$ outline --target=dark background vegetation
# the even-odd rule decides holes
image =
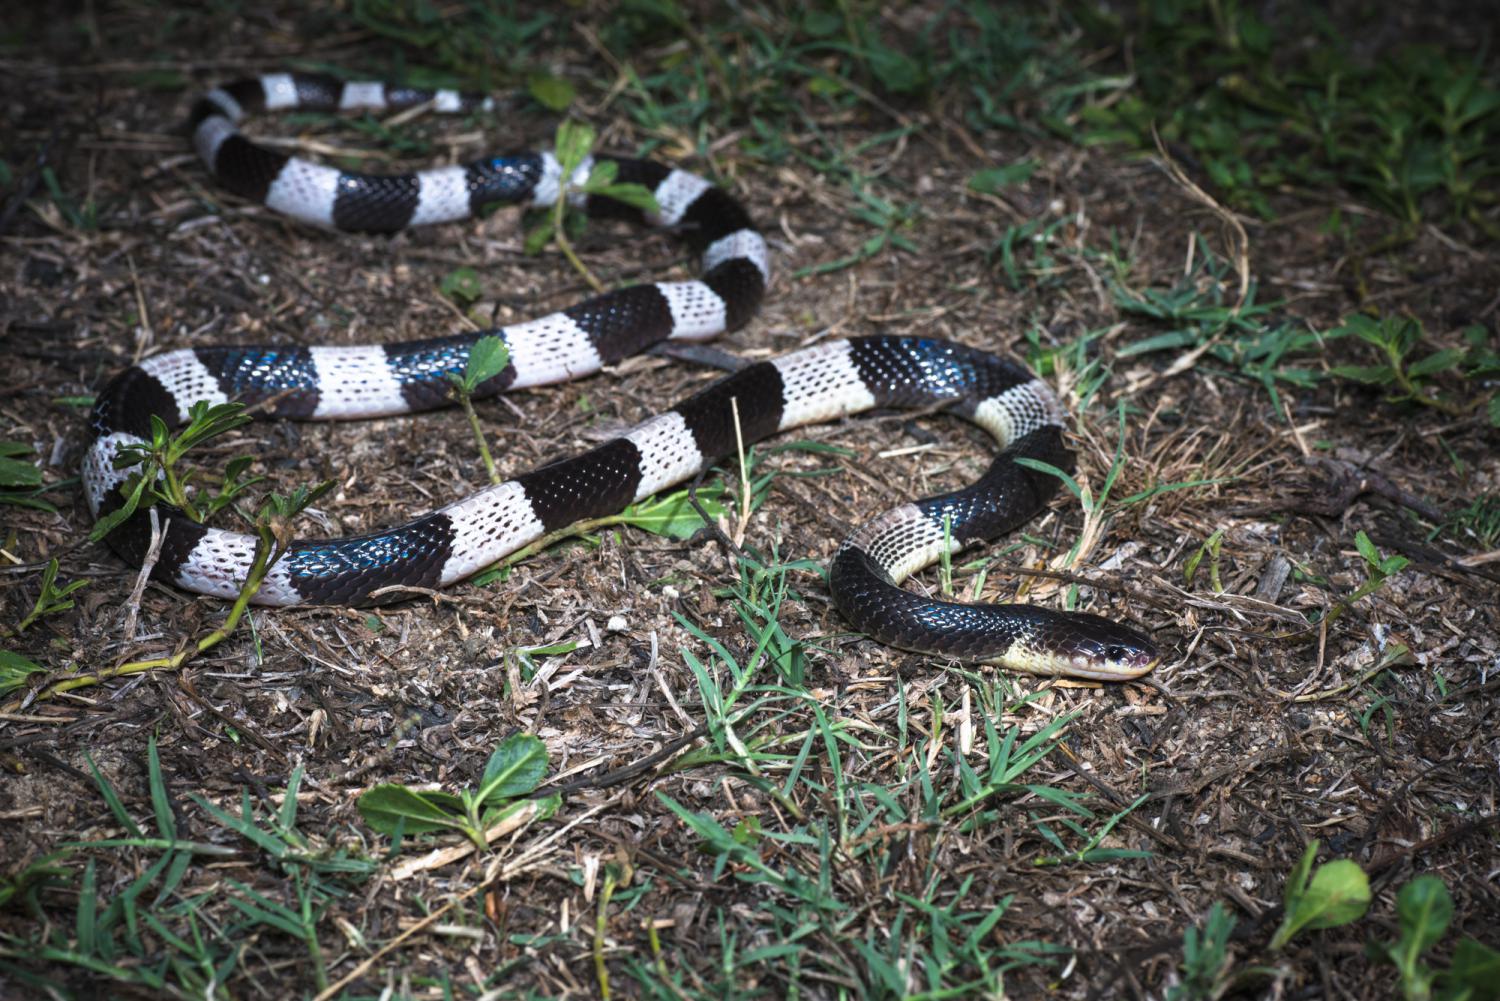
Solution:
[[[47,997],[965,996],[1406,998],[1496,996],[1497,855],[1500,322],[1500,94],[1492,5],[1161,2],[1094,4],[879,3],[526,5],[368,0],[320,5],[24,4],[0,25],[0,324],[4,336],[0,710],[0,994]],[[227,640],[171,671],[120,668],[185,648],[223,622],[226,604],[149,585],[88,536],[76,475],[89,397],[141,352],[207,343],[364,343],[512,322],[576,301],[586,289],[555,249],[527,255],[518,213],[386,239],[314,233],[218,191],[179,127],[195,92],[240,75],[294,68],[486,91],[501,97],[498,113],[459,120],[289,115],[248,125],[330,160],[392,170],[548,143],[562,115],[592,123],[602,148],[655,156],[711,177],[745,201],[771,240],[777,273],[761,316],[718,346],[762,358],[826,334],[929,333],[1021,357],[1059,387],[1075,415],[1080,485],[1025,531],[952,567],[954,592],[1090,609],[1151,630],[1167,655],[1141,683],[1080,688],[901,654],[846,632],[818,571],[843,533],[877,510],[977,475],[988,452],[982,438],[948,422],[879,415],[811,429],[753,455],[754,513],[741,518],[732,468],[724,526],[739,550],[621,528],[553,546],[492,583],[372,612],[325,608],[257,612]],[[251,453],[278,490],[330,478],[337,486],[303,531],[346,534],[392,523],[484,484],[465,423],[450,412],[331,427],[256,423],[207,449],[205,468]],[[593,443],[703,385],[711,369],[654,355],[591,379],[481,404],[480,415],[507,475]],[[482,852],[456,836],[390,839],[360,814],[358,796],[380,782],[457,791],[479,783],[491,752],[520,733],[544,743],[555,812],[523,813]],[[574,240],[594,270],[615,283],[693,273],[670,238],[594,225]],[[1314,840],[1320,892],[1363,872],[1372,898],[1288,935],[1285,888]]]

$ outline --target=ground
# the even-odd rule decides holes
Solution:
[[[978,475],[990,455],[982,435],[947,418],[877,415],[808,428],[757,451],[752,475],[772,478],[748,519],[731,501],[715,536],[676,540],[622,527],[553,545],[494,581],[382,608],[265,610],[180,669],[123,674],[64,691],[55,683],[183,649],[222,623],[228,604],[152,583],[132,602],[136,571],[96,542],[75,480],[90,397],[115,370],[152,351],[212,343],[349,344],[406,339],[519,320],[575,302],[587,289],[555,248],[528,256],[519,212],[387,238],[318,233],[216,190],[179,128],[194,91],[239,74],[296,65],[395,73],[414,39],[291,6],[217,12],[129,4],[28,22],[0,61],[5,187],[0,313],[11,373],[0,393],[6,438],[33,446],[56,510],[5,510],[0,625],[13,630],[33,606],[49,558],[75,601],[4,642],[45,669],[8,693],[0,720],[6,909],[0,911],[0,994],[153,996],[152,970],[174,991],[252,996],[557,996],[614,993],[660,996],[893,996],[930,991],[1208,997],[1217,989],[1343,999],[1401,996],[1396,973],[1366,951],[1398,937],[1397,892],[1425,873],[1445,882],[1455,914],[1429,961],[1443,969],[1464,936],[1497,946],[1497,543],[1498,437],[1482,405],[1496,375],[1439,371],[1427,406],[1334,369],[1379,362],[1364,341],[1335,333],[1355,316],[1421,325],[1413,355],[1495,346],[1500,268],[1484,228],[1461,218],[1405,225],[1342,188],[1267,187],[1268,214],[1230,208],[1187,150],[1083,145],[1046,127],[976,128],[962,88],[901,101],[851,72],[843,102],[807,86],[788,94],[776,136],[733,119],[697,134],[669,107],[619,113],[647,69],[750,59],[715,35],[650,36],[625,64],[602,15],[530,40],[529,63],[579,87],[573,113],[598,127],[600,148],[645,152],[712,176],[747,203],[771,241],[776,274],[761,313],[715,347],[746,359],[775,355],[823,337],[884,332],[942,336],[1026,360],[1061,390],[1073,413],[1083,499],[1065,490],[1025,533],[954,562],[955,592],[1083,609],[1135,624],[1161,644],[1163,665],[1136,683],[1081,687],[900,653],[848,632],[817,569],[865,516]],[[391,524],[484,485],[475,443],[458,410],[340,425],[257,422],[209,446],[205,469],[247,453],[277,488],[333,480],[303,533],[350,534]],[[478,404],[502,474],[514,474],[608,437],[718,375],[701,361],[648,354],[586,380]],[[391,841],[362,819],[356,798],[380,782],[456,790],[476,784],[492,750],[515,733],[541,738],[557,806],[469,853],[461,836]],[[255,121],[255,134],[416,164],[550,143],[557,117],[522,90],[491,117],[409,122],[400,133],[307,119]],[[1274,944],[1289,874],[1315,839],[1319,861],[1353,860],[1374,896],[1363,919]],[[671,237],[592,224],[576,242],[589,267],[612,283],[694,273]],[[1233,916],[1223,964],[1184,954],[1184,932]],[[464,268],[478,275],[477,302],[457,301],[441,287]],[[723,97],[711,73],[685,101]],[[936,568],[908,587],[942,589]]]

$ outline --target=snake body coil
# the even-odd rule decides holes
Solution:
[[[1134,630],[1095,616],[1016,605],[968,605],[933,600],[902,589],[899,582],[945,553],[1018,527],[1036,514],[1056,490],[1057,479],[1013,461],[1025,455],[1068,470],[1073,460],[1062,440],[1063,412],[1048,386],[1021,367],[983,351],[932,338],[876,336],[830,341],[744,368],[609,442],[484,490],[395,528],[362,536],[293,542],[255,595],[264,604],[362,604],[384,586],[439,587],[465,578],[526,544],[583,519],[605,516],[694,476],[744,445],[788,429],[879,407],[937,407],[971,420],[995,437],[1002,451],[982,478],[963,490],[893,508],[850,535],[833,558],[828,585],[838,609],[857,628],[891,645],[1039,673],[1113,679],[1139,676],[1158,662],[1152,642]],[[628,286],[539,319],[494,330],[397,344],[353,347],[215,347],[177,350],[148,358],[113,378],[96,402],[83,480],[95,517],[119,508],[127,474],[113,465],[120,447],[148,439],[151,415],[179,425],[195,401],[262,403],[273,417],[350,419],[431,409],[449,402],[450,375],[463,372],[473,341],[492,333],[506,341],[511,363],[475,395],[577,378],[665,339],[701,340],[744,324],[757,309],[770,274],[765,244],[741,205],[723,190],[691,174],[642,160],[616,159],[618,178],[652,189],[660,210],[650,215],[596,195],[579,202],[590,213],[674,228],[701,258],[701,280]],[[229,190],[297,219],[338,229],[383,232],[466,217],[492,203],[552,204],[562,188],[559,163],[550,152],[521,154],[392,177],[340,171],[259,147],[237,131],[237,121],[251,110],[397,109],[429,104],[444,112],[484,109],[486,101],[466,94],[337,81],[323,76],[277,73],[210,91],[193,112],[194,144],[211,171]],[[255,538],[204,526],[164,509],[169,518],[153,575],[193,591],[229,597],[236,595],[254,558]],[[140,511],[108,536],[113,547],[131,561],[145,558],[150,520]]]

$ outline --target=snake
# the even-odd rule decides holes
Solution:
[[[1119,681],[1148,673],[1161,659],[1151,638],[1131,626],[1093,614],[1014,603],[964,603],[930,597],[901,586],[905,579],[946,555],[1017,529],[1045,508],[1074,461],[1065,441],[1065,410],[1048,384],[1019,363],[961,343],[923,336],[871,335],[824,340],[771,359],[748,364],[608,441],[486,488],[394,527],[356,536],[288,541],[252,599],[268,606],[375,604],[394,591],[445,588],[580,520],[606,517],[693,478],[754,443],[791,429],[876,409],[940,411],[969,420],[993,437],[999,450],[981,478],[958,490],[902,504],[859,526],[838,546],[828,567],[826,587],[846,623],[880,643],[915,652],[1043,675]],[[637,284],[608,291],[550,315],[497,328],[395,343],[350,346],[238,345],[183,348],[150,355],[113,376],[95,400],[81,478],[95,519],[121,509],[132,475],[120,451],[151,440],[153,419],[175,428],[188,421],[194,403],[241,402],[276,418],[349,420],[429,410],[452,402],[452,383],[479,337],[499,336],[509,352],[504,371],[476,387],[475,398],[587,376],[662,341],[699,341],[743,326],[757,313],[771,275],[767,241],[731,192],[693,173],[643,158],[588,156],[568,178],[555,151],[524,152],[401,174],[369,174],[321,164],[257,143],[239,130],[246,115],[271,111],[484,113],[495,109],[491,98],[457,91],[347,81],[316,73],[272,73],[213,88],[194,103],[188,125],[197,153],[216,182],[233,194],[299,222],[338,231],[386,234],[474,217],[496,205],[553,206],[560,197],[592,217],[624,219],[671,232],[697,256],[701,270],[694,280]],[[127,561],[142,566],[159,532],[151,576],[189,591],[233,599],[244,585],[256,555],[257,537],[201,524],[160,500],[142,506],[107,534],[108,545]],[[597,164],[612,164],[616,183],[640,184],[655,196],[653,209],[580,190]]]

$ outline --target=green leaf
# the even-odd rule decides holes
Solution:
[[[35,496],[15,494],[0,492],[0,504],[4,504],[49,512],[56,512],[56,507],[52,504]]]
[[[123,506],[101,517],[95,524],[89,535],[90,541],[98,541],[136,512],[139,506],[148,481],[145,477],[139,477],[129,493]]]
[[[1490,1001],[1500,996],[1500,953],[1472,938],[1463,938],[1455,947],[1450,968],[1444,976],[1445,980],[1456,988],[1469,990],[1472,1001]]]
[[[707,843],[704,847],[715,853],[727,853],[748,847],[737,842],[731,833],[723,828],[715,819],[707,814],[689,810],[663,792],[657,791],[657,798],[671,810],[692,830]]]
[[[562,168],[562,175],[565,183],[571,181],[573,171],[581,165],[592,149],[596,136],[595,130],[589,124],[568,119],[558,123],[555,139],[556,155]]]
[[[293,769],[288,779],[282,806],[277,815],[277,822],[284,831],[291,831],[295,826],[298,803],[297,797],[304,775],[304,767],[299,763]]]
[[[492,804],[484,810],[480,818],[480,829],[487,831],[511,816],[524,811],[533,811],[526,823],[531,823],[548,819],[557,811],[561,804],[561,796],[556,794],[546,796],[508,801],[499,801],[501,805]]]
[[[565,111],[575,98],[576,92],[572,83],[567,79],[547,74],[535,74],[528,78],[527,87],[530,96],[550,111],[557,112]]]
[[[528,734],[515,734],[503,741],[492,754],[487,762],[476,798],[481,802],[494,802],[528,794],[536,788],[547,772],[548,756],[544,742],[538,737]]]
[[[224,483],[233,484],[246,472],[254,460],[254,456],[247,455],[235,457],[226,465],[224,473]]]
[[[1057,478],[1081,501],[1083,497],[1082,489],[1073,477],[1058,467],[1040,460],[1023,456],[1013,459],[1016,463],[1030,469],[1051,475]]]
[[[1382,324],[1373,317],[1365,314],[1356,313],[1345,317],[1344,322],[1329,332],[1329,337],[1340,337],[1353,335],[1369,343],[1379,345],[1384,343],[1387,338],[1383,331]]]
[[[581,186],[583,190],[593,191],[600,190],[615,183],[618,176],[619,166],[617,162],[608,160],[594,162],[591,167],[589,175]]]
[[[1492,426],[1496,427],[1500,427],[1500,394],[1497,394],[1489,400],[1487,408],[1489,421]]]
[[[357,799],[357,806],[366,823],[373,829],[383,834],[392,835],[400,828],[407,834],[447,829],[462,829],[462,820],[430,801],[425,794],[400,784],[380,784],[366,791]]]
[[[523,244],[523,252],[529,256],[536,256],[551,241],[555,228],[553,219],[549,215],[527,232]]]
[[[497,376],[506,368],[510,361],[507,344],[500,337],[493,335],[487,335],[478,339],[470,350],[465,369],[464,382],[472,389]]]
[[[1201,338],[1192,330],[1173,330],[1142,339],[1123,346],[1116,354],[1121,358],[1184,347],[1197,344]]]
[[[688,490],[680,490],[667,495],[648,499],[630,506],[617,517],[621,522],[635,526],[656,535],[681,540],[689,539],[704,527],[704,521],[692,504]],[[722,499],[727,491],[722,485],[698,490],[697,494],[699,503],[708,517],[716,519],[727,511]]]
[[[980,170],[971,176],[967,183],[969,189],[982,194],[993,194],[1005,187],[1024,182],[1034,174],[1038,164],[1035,160],[1027,159],[1005,166]]]
[[[86,956],[92,956],[96,949],[97,906],[98,902],[96,887],[96,872],[94,859],[90,859],[86,865],[79,889],[78,908],[75,918],[75,930],[78,952]]]
[[[152,447],[160,453],[165,448],[167,453],[164,460],[169,466],[187,452],[203,442],[250,423],[253,419],[245,412],[246,406],[235,401],[212,405],[206,401],[198,401],[191,405],[187,423],[169,443],[165,424],[152,415]]]
[[[1318,841],[1313,841],[1289,877],[1285,891],[1286,915],[1271,942],[1272,949],[1280,949],[1302,929],[1325,929],[1347,924],[1360,918],[1367,910],[1371,897],[1368,878],[1355,862],[1345,859],[1335,860],[1318,867],[1309,881],[1307,877],[1318,848]]]
[[[174,841],[178,838],[175,817],[172,811],[160,762],[156,737],[154,733],[148,738],[148,785],[158,831],[163,838]]]
[[[25,686],[27,677],[31,674],[44,672],[45,668],[21,654],[8,650],[0,649],[0,694]]]
[[[200,794],[194,793],[190,796],[197,804],[227,828],[234,831],[260,847],[275,859],[283,859],[292,848],[287,842],[260,828],[254,821],[248,790],[242,790],[241,813],[236,815],[215,805]]]
[[[579,643],[575,641],[565,641],[556,643],[536,646],[517,648],[517,652],[521,654],[534,657],[545,656],[556,656],[570,653],[578,649]]]
[[[1341,365],[1331,367],[1330,373],[1336,376],[1374,385],[1384,385],[1395,380],[1395,372],[1388,366],[1363,366]]]
[[[1466,356],[1466,350],[1457,348],[1452,348],[1436,352],[1407,367],[1408,375],[1412,377],[1423,377],[1455,367]]]
[[[143,833],[124,806],[113,786],[99,770],[91,755],[85,752],[85,758],[102,796],[116,820],[129,836],[142,839]]]
[[[1378,568],[1381,564],[1381,558],[1379,552],[1363,530],[1356,532],[1355,541],[1356,547],[1360,554],[1370,566]]]
[[[1413,959],[1430,948],[1441,939],[1453,917],[1454,905],[1444,882],[1436,875],[1422,874],[1402,888],[1397,898],[1398,923],[1402,933],[1397,949]]]
[[[336,481],[326,480],[310,487],[305,484],[299,485],[286,495],[273,492],[265,497],[256,517],[257,522],[271,518],[292,519],[332,489]]]
[[[763,836],[762,826],[757,816],[751,815],[741,820],[735,827],[731,833],[733,840],[743,846],[753,846],[762,840]]]
[[[439,291],[446,297],[462,306],[470,305],[481,296],[481,285],[477,271],[473,268],[465,266],[454,269],[442,278],[439,284]]]
[[[1358,864],[1349,859],[1338,859],[1320,866],[1314,873],[1306,895],[1298,904],[1299,913],[1310,916],[1304,925],[1315,930],[1341,926],[1359,919],[1367,911],[1371,896],[1368,878]]]
[[[628,183],[600,185],[596,187],[591,184],[587,188],[590,192],[634,207],[645,213],[657,213],[661,210],[652,191],[639,184]]]
[[[869,67],[885,89],[895,93],[908,93],[918,90],[923,83],[924,75],[919,64],[904,52],[877,43],[870,46],[867,53]]]
[[[11,458],[0,457],[0,486],[25,488],[40,486],[42,482],[42,475],[40,469],[32,463]],[[7,442],[6,445],[16,444]]]
[[[307,930],[296,912],[259,894],[243,883],[232,879],[227,882],[250,899],[229,896],[229,903],[255,922],[274,928],[298,940],[307,937]]]

